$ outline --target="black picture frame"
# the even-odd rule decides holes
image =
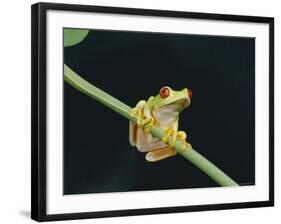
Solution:
[[[184,212],[211,210],[262,207],[274,205],[274,18],[268,17],[263,17],[219,14],[156,10],[144,9],[109,7],[66,4],[44,3],[32,4],[32,16],[31,20],[32,26],[32,46],[31,51],[32,67],[32,120],[32,161],[31,172],[32,176],[31,189],[32,200],[31,201],[31,218],[37,221],[46,221],[78,219],[137,215]],[[47,126],[46,113],[46,34],[46,14],[48,10],[59,10],[81,12],[94,12],[131,15],[154,16],[181,18],[191,18],[196,19],[249,22],[269,24],[269,121],[269,165],[269,200],[265,201],[219,204],[170,207],[123,210],[77,213],[48,215],[46,212],[46,131]]]

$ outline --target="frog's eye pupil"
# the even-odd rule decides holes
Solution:
[[[162,98],[166,98],[170,95],[170,91],[169,88],[165,87],[162,87],[159,92],[160,97]]]

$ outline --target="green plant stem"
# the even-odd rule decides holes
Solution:
[[[64,65],[64,80],[69,84],[78,90],[91,97],[128,119],[134,121],[136,121],[129,114],[132,108],[115,98],[98,88],[93,85],[78,75],[71,69],[66,65]],[[183,145],[181,141],[177,141],[174,147],[178,153],[187,159],[221,186],[238,186],[238,184],[212,163],[195,150]],[[153,126],[150,131],[153,136],[159,138],[157,139],[162,139],[165,131],[161,128]]]

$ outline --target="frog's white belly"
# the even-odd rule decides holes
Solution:
[[[156,109],[153,111],[153,115],[156,120],[160,125],[160,127],[164,128],[165,129],[173,126],[178,119],[179,115],[180,106],[177,104],[170,104]]]
[[[156,121],[160,126],[161,128],[165,129],[174,127],[175,122],[177,122],[179,114],[179,105],[175,104],[169,104],[171,105],[164,106],[153,110],[153,116],[156,120]],[[135,138],[136,146],[140,152],[145,152],[151,151],[165,147],[167,147],[167,144],[154,137],[150,134],[145,133],[143,129],[136,126],[136,131],[135,135],[136,139]]]

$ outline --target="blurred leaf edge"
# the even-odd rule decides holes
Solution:
[[[83,41],[85,39],[89,32],[89,30],[85,29],[68,28],[64,28],[63,31],[64,47],[68,47],[76,45]]]

